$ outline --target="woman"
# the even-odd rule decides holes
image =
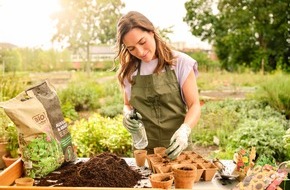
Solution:
[[[192,128],[196,125],[200,116],[200,105],[196,80],[197,70],[197,62],[186,54],[177,51],[171,50],[167,44],[160,38],[150,20],[140,13],[135,11],[132,11],[121,17],[117,25],[117,49],[118,47],[117,57],[120,62],[120,67],[118,73],[118,79],[123,89],[124,95],[124,125],[131,134],[135,133],[139,126],[139,121],[143,121],[148,139],[148,144],[147,148],[148,153],[153,153],[153,147],[166,147],[166,153],[170,159],[175,159],[184,150],[189,146],[188,142]],[[137,110],[138,119],[132,119],[133,109]]]

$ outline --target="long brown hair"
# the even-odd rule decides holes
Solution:
[[[166,64],[170,65],[174,65],[174,57],[172,51],[168,45],[164,42],[158,34],[154,26],[150,20],[142,14],[138,12],[134,11],[130,11],[125,15],[120,18],[117,25],[117,40],[116,42],[117,54],[114,60],[119,59],[120,63],[120,66],[118,70],[118,79],[121,85],[124,85],[124,80],[127,79],[131,84],[132,82],[131,76],[141,62],[141,60],[131,55],[124,45],[123,42],[124,35],[126,35],[131,29],[138,28],[144,31],[149,32],[153,32],[156,45],[156,51],[155,53],[158,58],[158,62],[157,66],[154,71],[154,73],[160,73],[163,68],[164,68]]]

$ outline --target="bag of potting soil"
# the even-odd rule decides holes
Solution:
[[[16,97],[4,102],[0,102],[0,107],[2,107],[10,119],[14,122],[18,129],[20,151],[24,165],[25,175],[34,178],[42,177],[58,168],[65,162],[76,161],[76,155],[73,148],[71,136],[68,130],[68,126],[63,116],[61,109],[59,100],[56,92],[52,85],[47,81],[23,91],[23,92],[16,96]]]

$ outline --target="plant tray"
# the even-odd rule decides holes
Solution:
[[[23,163],[21,158],[20,158],[17,160],[12,164],[8,167],[3,170],[0,174],[0,186],[9,186],[13,184],[15,180],[16,179],[22,176],[23,172]]]

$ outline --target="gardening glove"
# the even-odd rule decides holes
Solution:
[[[138,129],[141,123],[141,125],[142,125],[141,121],[142,117],[140,113],[138,113],[135,109],[133,110],[132,110],[124,114],[123,120],[123,124],[128,131],[132,134],[133,134],[137,133]]]
[[[191,129],[189,125],[187,124],[182,124],[179,129],[175,132],[171,138],[169,147],[167,148],[165,152],[170,159],[173,160],[177,158],[186,147],[187,149],[188,143],[188,138],[191,132]]]

